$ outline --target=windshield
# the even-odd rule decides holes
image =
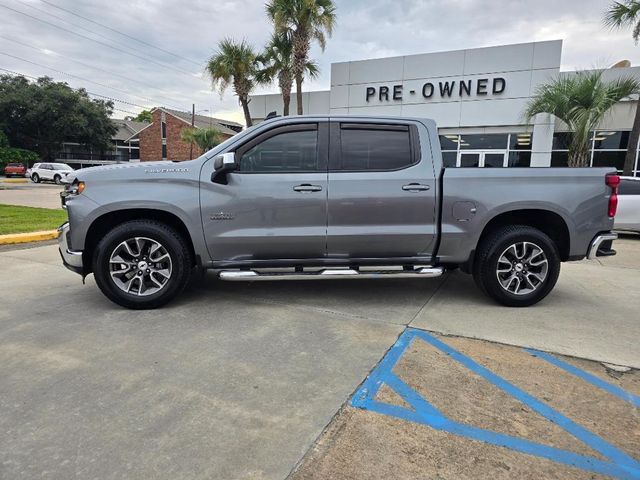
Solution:
[[[71,170],[73,169],[69,166],[65,164],[52,164],[53,169],[56,170]]]

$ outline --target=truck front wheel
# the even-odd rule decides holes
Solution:
[[[560,259],[557,246],[545,233],[533,227],[521,225],[503,227],[489,234],[482,240],[476,253],[473,271],[474,280],[483,292],[503,305],[515,307],[521,307],[533,305],[546,297],[556,284],[560,270]]]
[[[134,220],[120,224],[107,233],[98,243],[93,256],[93,269],[96,282],[103,293],[111,300],[119,305],[134,309],[148,309],[160,307],[181,293],[188,282],[191,274],[192,261],[190,249],[180,234],[164,223],[148,220]]]

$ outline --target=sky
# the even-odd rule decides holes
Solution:
[[[93,94],[116,99],[114,117],[121,118],[155,106],[164,106],[190,111],[193,103],[199,113],[244,123],[237,99],[230,90],[222,94],[214,90],[204,71],[207,59],[215,52],[217,43],[223,38],[246,39],[257,51],[266,43],[273,29],[265,13],[264,0],[126,0],[0,0],[0,68],[35,77],[46,75],[77,88],[82,87]],[[329,89],[331,63],[336,62],[556,39],[563,39],[562,70],[604,68],[626,58],[634,65],[640,65],[640,46],[634,45],[630,30],[611,30],[603,26],[601,18],[610,0],[446,0],[336,0],[337,25],[323,53],[316,44],[310,53],[322,69],[319,77],[304,84],[305,91]],[[257,88],[254,93],[278,93],[274,85]]]

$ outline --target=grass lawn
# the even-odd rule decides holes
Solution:
[[[0,204],[0,235],[14,233],[22,233],[55,229],[67,220],[67,213],[65,210],[40,208]]]

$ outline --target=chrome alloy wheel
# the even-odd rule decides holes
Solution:
[[[549,267],[547,258],[543,250],[536,244],[529,242],[518,242],[505,249],[498,260],[496,272],[498,280],[503,289],[510,293],[517,295],[525,295],[533,292],[539,288],[545,281]]]
[[[144,237],[133,237],[122,242],[112,251],[109,262],[109,272],[114,283],[121,291],[139,296],[147,296],[156,293],[164,288],[171,277],[172,269],[171,257],[165,247],[157,241]]]

